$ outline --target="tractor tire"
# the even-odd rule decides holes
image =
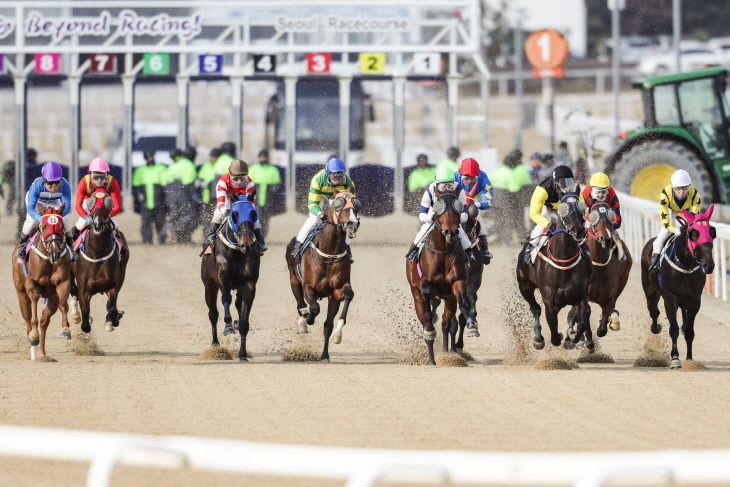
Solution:
[[[677,169],[684,169],[689,173],[693,185],[705,201],[716,201],[717,197],[712,175],[698,156],[686,146],[678,142],[670,140],[653,140],[640,143],[623,154],[616,162],[612,171],[611,178],[612,185],[615,189],[635,196],[658,201],[659,195],[663,187],[670,184],[671,173]]]

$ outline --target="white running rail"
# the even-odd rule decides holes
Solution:
[[[0,426],[0,455],[91,462],[86,485],[90,487],[107,487],[116,464],[166,468],[191,468],[207,471],[294,477],[307,477],[346,480],[346,487],[371,487],[380,481],[401,482],[524,485],[572,485],[576,487],[601,487],[608,483],[629,482],[633,485],[646,484],[730,483],[730,450],[675,450],[573,453],[550,453],[544,452],[522,453],[376,449],[288,445],[184,436],[155,436],[14,426]]]
[[[628,246],[634,261],[634,265],[639,265],[642,250],[647,241],[658,234],[661,227],[658,209],[658,203],[628,195],[621,192],[617,192],[620,201],[623,224],[620,230],[622,238]],[[717,236],[713,246],[713,258],[715,265],[714,273],[708,277],[705,289],[708,294],[728,302],[728,257],[727,250],[730,243],[730,225],[713,222],[712,225],[716,228]]]

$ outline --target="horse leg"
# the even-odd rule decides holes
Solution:
[[[477,296],[477,292],[481,284],[481,273],[474,275],[470,275],[467,281],[467,287],[466,291],[468,302],[472,315],[474,326],[469,328],[467,333],[467,337],[479,337],[480,335],[477,324],[477,312],[476,308]]]
[[[680,330],[683,335],[685,332],[685,326],[687,322],[687,310],[685,306],[681,306],[680,308],[682,316],[682,324]]]
[[[211,325],[212,333],[212,346],[219,346],[219,342],[217,334],[217,321],[219,317],[219,312],[217,306],[218,284],[212,279],[205,281],[205,298],[208,309],[208,317]]]
[[[91,331],[90,322],[90,304],[91,296],[84,290],[79,290],[79,294],[78,298],[79,302],[79,306],[81,310],[82,319],[81,328],[83,332],[88,333]]]
[[[56,287],[56,294],[58,301],[58,306],[61,312],[62,322],[62,330],[60,334],[62,338],[70,339],[71,335],[68,317],[69,306],[68,299],[71,285],[70,281],[64,281]]]
[[[479,337],[478,327],[475,318],[475,309],[471,306],[467,291],[468,291],[466,281],[455,281],[452,286],[452,293],[456,298],[455,306],[458,303],[459,311],[466,316],[466,328],[470,331],[467,331],[467,337],[471,336],[475,337]],[[447,322],[449,327],[451,323]],[[455,313],[456,309],[452,311]]]
[[[254,282],[248,281],[243,288],[238,290],[236,302],[239,315],[238,328],[241,339],[241,342],[238,356],[240,361],[247,361],[246,343],[247,335],[250,325],[249,318],[256,291],[256,283]]]
[[[298,326],[297,333],[299,334],[308,333],[308,329],[306,323],[308,313],[309,315],[309,310],[304,300],[302,286],[299,280],[290,272],[290,285],[297,304],[297,310],[299,317],[297,321]]]
[[[560,345],[563,340],[563,336],[558,330],[558,321],[557,317],[558,313],[558,310],[555,310],[553,306],[550,302],[545,302],[545,310],[546,320],[551,333],[551,344],[556,347]],[[579,322],[579,328],[580,326],[580,320]]]
[[[584,324],[581,328],[584,328],[585,346],[589,353],[593,353],[595,350],[595,345],[592,334],[592,330],[590,324],[590,319],[591,311],[590,304],[585,300],[578,305],[579,316]]]
[[[577,306],[573,305],[569,310],[567,318],[568,327],[566,331],[566,339],[564,342],[564,348],[569,350],[575,348],[573,341],[576,336],[576,332],[575,325],[577,318]]]
[[[456,334],[458,326],[456,319],[457,301],[455,297],[448,297],[445,302],[444,311],[442,319],[442,332],[444,336],[443,345],[443,352],[448,352],[450,351],[456,353]],[[450,348],[447,347],[447,338],[450,338]]]
[[[531,282],[518,280],[519,289],[523,297],[528,303],[534,319],[534,332],[533,345],[535,349],[540,350],[544,348],[545,342],[541,332],[540,317],[542,311],[534,296],[535,287]]]
[[[461,313],[459,313],[458,324],[458,337],[456,341],[455,345],[457,352],[463,350],[464,346],[463,338],[466,322],[466,317]]]
[[[329,340],[333,330],[333,323],[340,306],[340,301],[337,297],[337,293],[333,293],[333,296],[328,299],[328,305],[327,316],[323,326],[324,344],[323,351],[321,355],[321,361],[329,361],[330,358],[328,350]]]
[[[235,334],[235,331],[232,325],[232,318],[230,308],[232,301],[232,297],[231,290],[226,284],[221,287],[221,300],[223,305],[224,311],[224,328],[223,335],[225,336]]]
[[[344,327],[346,323],[347,315],[350,303],[354,298],[354,293],[349,283],[344,286],[342,293],[343,309],[338,320],[337,325],[334,331],[334,343],[337,344],[341,343],[343,327]],[[337,293],[334,294],[337,296]]]
[[[82,316],[80,310],[78,296],[78,288],[72,274],[71,280],[70,291],[70,295],[71,299],[69,308],[70,310],[70,319],[76,324],[80,324],[82,320]]]
[[[306,318],[306,323],[309,325],[313,325],[317,316],[320,312],[320,306],[319,306],[315,292],[313,288],[307,285],[304,290],[304,298],[306,303],[308,303],[307,309],[309,313]]]
[[[105,330],[110,332],[114,331],[114,327],[117,327],[119,323],[119,314],[117,308],[117,302],[118,294],[116,288],[106,292],[107,298],[107,303],[106,307],[107,311],[105,322]]]
[[[38,315],[38,310],[37,312],[39,296],[34,292],[30,299],[31,316],[28,328],[28,340],[31,347],[31,360],[36,360],[37,348],[39,344]]]
[[[243,298],[244,290],[239,288],[236,293],[235,308],[238,313],[239,319],[233,321],[233,326],[235,330],[239,330],[239,324],[241,320],[241,307],[243,302]]]
[[[687,348],[686,355],[686,360],[692,360],[692,345],[695,334],[694,331],[694,322],[696,315],[699,310],[699,297],[697,303],[689,305],[686,312],[686,318],[683,323],[684,335]]]
[[[57,296],[50,296],[47,301],[46,306],[42,313],[39,324],[41,332],[40,333],[40,342],[39,349],[41,357],[46,355],[45,346],[46,336],[51,317],[57,311],[59,303]]]
[[[647,303],[647,307],[652,321],[650,328],[653,334],[658,334],[661,330],[661,326],[657,321],[660,312],[658,306],[659,300],[661,296],[661,290],[656,286],[655,286],[650,277],[648,272],[642,268],[642,285],[645,295]]]
[[[670,325],[669,328],[669,333],[672,341],[671,360],[670,368],[674,369],[681,368],[681,362],[679,359],[677,344],[677,340],[679,335],[679,326],[677,320],[677,309],[678,307],[674,297],[665,296],[664,300],[665,308],[665,312]]]
[[[29,337],[32,328],[31,325],[32,312],[31,307],[31,302],[24,288],[21,287],[20,290],[16,290],[18,298],[20,310],[26,324],[26,333]]]
[[[418,302],[414,299],[416,302],[416,309],[420,319],[424,327],[423,334],[427,345],[429,358],[428,361],[428,365],[435,365],[433,346],[436,334],[436,331],[433,324],[433,316],[431,308],[432,294],[432,283],[429,281],[422,281],[420,288],[423,302],[419,312]]]

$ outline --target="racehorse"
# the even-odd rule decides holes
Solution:
[[[595,202],[589,212],[589,225],[587,242],[592,258],[592,270],[588,286],[588,299],[601,307],[602,313],[597,332],[598,338],[606,335],[609,322],[612,330],[618,331],[620,327],[619,312],[615,308],[616,302],[627,282],[632,264],[632,258],[626,245],[621,241],[626,259],[622,262],[616,257],[618,244],[612,237],[616,215],[606,202]],[[569,331],[574,330],[576,309],[574,306],[568,314]]]
[[[117,301],[120,290],[124,282],[129,255],[129,251],[122,252],[122,246],[126,247],[125,236],[119,231],[115,233],[110,214],[113,208],[112,198],[104,191],[97,191],[83,203],[92,221],[87,225],[77,243],[79,256],[73,264],[72,269],[75,282],[71,288],[71,293],[74,298],[71,305],[75,308],[77,299],[81,314],[81,330],[86,333],[91,331],[90,312],[90,302],[93,295],[103,293],[107,295],[105,327],[106,331],[113,331],[123,314],[117,310]]]
[[[406,259],[406,275],[409,282],[417,315],[423,326],[423,334],[427,345],[429,357],[428,364],[435,365],[433,346],[436,333],[433,323],[435,310],[431,308],[434,300],[444,299],[445,304],[442,320],[443,341],[442,350],[456,352],[457,348],[456,336],[457,330],[457,322],[455,316],[458,304],[460,310],[466,317],[466,327],[471,328],[476,326],[474,309],[470,305],[467,290],[467,273],[464,254],[458,236],[463,205],[454,192],[450,191],[441,192],[434,189],[434,225],[426,238],[418,263]]]
[[[320,359],[329,361],[329,339],[333,332],[334,319],[342,302],[343,308],[334,331],[334,343],[339,344],[342,339],[342,332],[346,322],[348,309],[354,295],[350,281],[351,264],[347,254],[346,237],[355,238],[360,224],[358,214],[360,210],[360,202],[349,191],[334,191],[331,204],[327,198],[322,198],[320,206],[326,215],[321,233],[312,240],[302,251],[300,262],[290,255],[296,241],[294,237],[286,247],[286,260],[289,271],[291,288],[297,303],[298,317],[298,333],[308,333],[307,325],[312,325],[320,311],[318,299],[328,298],[327,317],[323,325],[324,346]]]
[[[577,342],[584,332],[586,339],[586,348],[592,350],[595,346],[589,324],[590,309],[587,298],[587,291],[592,265],[581,254],[579,244],[585,237],[584,218],[586,207],[576,194],[569,193],[563,196],[557,210],[556,228],[549,237],[546,248],[547,256],[538,248],[538,258],[533,265],[524,262],[525,245],[518,256],[516,272],[519,290],[529,305],[535,321],[533,345],[538,350],[543,349],[545,344],[539,320],[541,309],[534,296],[535,288],[539,289],[545,309],[546,320],[550,329],[552,345],[559,346],[564,336],[558,332],[558,312],[565,306],[577,305],[577,314],[578,328],[573,342]],[[569,340],[566,336],[566,345]]]
[[[37,207],[38,213],[42,215],[35,238],[31,239],[30,250],[25,264],[17,261],[17,244],[12,256],[13,279],[22,315],[26,322],[28,339],[31,346],[31,359],[36,360],[36,348],[39,344],[41,356],[46,356],[45,345],[46,334],[51,316],[60,308],[62,316],[62,337],[70,339],[71,335],[68,320],[68,298],[72,282],[70,254],[66,245],[64,225],[62,215],[65,208],[65,203],[58,209],[46,207],[39,203]],[[48,299],[40,320],[40,341],[38,330],[38,301],[42,298]]]
[[[694,321],[701,304],[701,296],[707,275],[714,271],[713,250],[713,241],[716,237],[716,229],[710,225],[710,219],[714,208],[713,204],[706,212],[695,215],[684,210],[676,218],[681,227],[681,234],[666,244],[657,271],[649,271],[653,242],[653,238],[648,241],[643,250],[641,259],[642,275],[642,283],[652,321],[651,332],[658,335],[662,327],[657,323],[659,297],[663,298],[666,315],[670,324],[669,333],[672,340],[671,361],[670,368],[674,369],[682,367],[677,347],[677,340],[680,330],[677,320],[677,308],[681,309],[683,323],[681,327],[687,347],[686,360],[692,360],[692,344],[694,337]]]
[[[212,346],[218,346],[217,325],[219,314],[217,306],[217,297],[219,288],[224,309],[224,336],[235,333],[230,310],[232,298],[231,291],[236,289],[236,299],[235,304],[239,319],[237,324],[241,339],[238,357],[240,361],[247,361],[246,339],[249,328],[249,316],[255,296],[260,264],[260,258],[253,231],[253,227],[258,217],[255,206],[245,198],[232,204],[230,212],[201,261],[201,276],[205,289],[205,298],[212,330]]]

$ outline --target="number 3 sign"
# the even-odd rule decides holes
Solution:
[[[306,57],[307,59],[307,69],[308,73],[312,73],[321,74],[330,72],[330,66],[332,57],[331,53],[308,53]]]
[[[35,65],[35,72],[43,74],[51,74],[58,73],[59,69],[59,61],[60,55],[57,53],[39,53],[34,55]]]
[[[557,31],[550,29],[545,29],[534,33],[525,41],[525,52],[528,59],[535,69],[533,74],[537,77],[560,77],[564,76],[564,72],[562,68],[568,58],[569,52],[568,41]]]

